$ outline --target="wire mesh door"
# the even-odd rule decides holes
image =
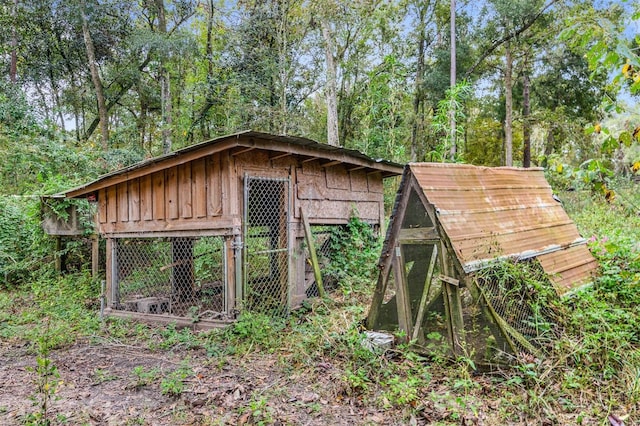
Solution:
[[[244,301],[245,309],[274,315],[285,315],[288,311],[289,300],[288,283],[288,260],[289,256],[288,233],[288,196],[289,180],[285,178],[268,178],[245,176],[244,197],[245,204],[244,221]]]

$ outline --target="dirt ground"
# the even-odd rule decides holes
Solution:
[[[319,425],[380,424],[397,423],[385,414],[362,406],[357,401],[341,395],[338,372],[328,363],[321,363],[307,375],[289,375],[273,355],[269,357],[253,354],[238,360],[224,361],[196,350],[156,351],[102,340],[78,343],[68,348],[52,351],[50,357],[60,375],[47,417],[53,420],[53,424],[130,425],[271,424]],[[18,347],[0,341],[0,425],[16,425],[24,423],[25,415],[39,412],[33,398],[37,393],[36,356],[28,352],[26,346]],[[171,372],[187,364],[193,373],[183,380],[184,390],[177,396],[162,395],[161,378],[170,376]],[[156,371],[156,380],[142,385],[134,370],[137,366],[139,371]]]

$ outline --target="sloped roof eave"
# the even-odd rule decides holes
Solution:
[[[249,139],[253,138],[278,142],[281,149],[274,149],[280,152],[288,152],[288,148],[293,147],[307,153],[315,152],[319,158],[342,161],[348,164],[352,164],[380,171],[385,177],[402,175],[403,166],[387,160],[379,159],[373,159],[358,151],[324,144],[306,138],[284,135],[276,135],[248,130],[231,134],[218,137],[174,151],[170,153],[145,160],[129,166],[103,175],[94,180],[71,189],[52,195],[52,197],[67,197],[71,198],[80,197],[93,192],[99,189],[100,184],[117,177],[152,167],[156,165],[171,161],[181,156],[201,150],[205,151],[208,146],[218,152],[237,146],[253,147],[250,143],[244,143],[242,138]]]

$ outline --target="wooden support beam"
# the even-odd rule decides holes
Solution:
[[[316,252],[312,234],[309,223],[302,207],[300,209],[300,214],[303,224],[305,236],[307,243],[309,249],[314,276],[318,290],[319,295],[322,299],[326,297],[326,293],[323,284],[321,272]]]
[[[62,247],[62,237],[58,235],[58,236],[55,237],[55,251],[54,255],[55,269],[56,273],[60,274],[62,269],[62,253],[61,255]]]
[[[396,297],[399,329],[404,332],[407,340],[412,334],[412,317],[408,289],[408,285],[406,277],[405,265],[400,246],[396,246],[393,258],[393,268],[396,287]]]
[[[392,252],[397,242],[397,238],[402,224],[400,218],[402,218],[406,209],[409,198],[409,193],[406,189],[407,182],[406,175],[403,175],[395,202],[391,217],[390,225],[387,232],[383,246],[380,260],[377,266],[380,270],[366,322],[368,328],[372,329],[375,327],[386,290],[393,257],[394,257]]]
[[[439,278],[440,280],[445,282],[456,287],[459,287],[459,280],[458,280],[454,278],[443,275],[439,275]]]
[[[232,156],[236,156],[253,150],[256,148],[254,147],[244,147],[244,148],[236,150],[231,153]]]
[[[318,157],[313,156],[315,157],[311,157],[304,159],[303,159],[299,162],[304,163],[305,163],[313,161],[318,160]]]
[[[96,234],[91,235],[92,258],[92,266],[91,270],[92,272],[92,276],[94,279],[98,277],[99,269],[99,236]]]
[[[421,342],[425,339],[420,333],[422,326],[422,324],[426,310],[426,305],[431,286],[431,283],[435,266],[437,260],[438,248],[438,244],[433,244],[432,253],[429,263],[428,271],[426,276],[421,299],[412,336],[412,340]]]
[[[324,163],[320,164],[320,167],[326,168],[341,164],[343,163],[342,161],[338,160],[333,160],[335,161],[331,161]]]
[[[441,279],[445,305],[445,309],[447,320],[450,340],[454,355],[462,353],[464,346],[465,339],[464,332],[464,324],[462,312],[462,305],[460,297],[460,289],[455,285],[451,283],[459,281],[449,277],[454,274],[454,269],[451,264],[449,254],[443,241],[441,241],[441,248],[440,246],[442,271],[441,277],[447,277],[446,281]]]
[[[439,238],[437,231],[435,227],[427,227],[423,228],[413,228],[401,229],[399,233],[399,241],[403,244],[422,244],[430,242],[437,241]]]
[[[497,342],[500,337],[504,338],[511,349],[513,353],[517,353],[517,348],[510,336],[505,329],[500,326],[499,322],[496,318],[497,314],[490,304],[487,302],[483,292],[478,287],[473,279],[466,279],[466,288],[468,288],[475,302],[479,304],[489,326],[490,330],[496,339]]]
[[[290,152],[287,152],[283,153],[279,153],[275,155],[269,157],[270,160],[275,160],[286,157],[290,156],[293,154]]]

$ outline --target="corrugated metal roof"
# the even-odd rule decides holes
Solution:
[[[498,258],[526,258],[537,257],[560,294],[590,280],[597,267],[597,263],[586,247],[586,242],[579,234],[576,226],[568,216],[560,203],[553,198],[553,193],[540,168],[486,167],[456,164],[428,163],[410,163],[409,168],[428,202],[433,205],[442,227],[450,240],[457,257],[466,273],[478,270]]]

